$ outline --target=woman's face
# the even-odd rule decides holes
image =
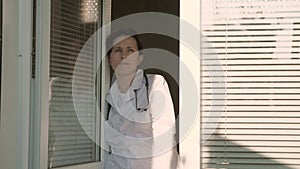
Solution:
[[[139,64],[142,62],[143,58],[142,56],[139,56],[139,54],[136,40],[134,38],[127,36],[123,35],[118,37],[113,41],[114,47],[113,45],[112,51],[109,58],[109,62],[115,72],[116,73],[123,74],[132,73],[136,71]]]

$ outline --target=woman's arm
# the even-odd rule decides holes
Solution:
[[[162,76],[158,75],[154,75],[150,95],[150,105],[151,103],[150,111],[152,119],[153,139],[153,150],[152,150],[154,155],[160,154],[170,150],[176,145],[175,136],[176,131],[175,114],[173,104],[168,85],[166,81]]]
[[[151,103],[150,111],[152,119],[153,137],[157,137],[163,134],[169,133],[170,134],[175,134],[175,114],[172,100],[168,85],[166,81],[162,76],[158,75],[154,75],[150,95],[150,105]]]
[[[107,139],[108,143],[114,148],[121,149],[126,149],[133,154],[134,157],[148,157],[165,152],[175,146],[175,116],[174,111],[173,104],[167,83],[163,77],[159,75],[149,75],[150,88],[149,95],[149,99],[150,107],[147,112],[136,112],[144,114],[146,116],[151,116],[151,123],[138,123],[128,120],[124,120],[117,130],[110,127],[107,127],[107,131],[109,136]]]

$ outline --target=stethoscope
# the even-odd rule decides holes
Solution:
[[[135,106],[136,110],[140,112],[147,111],[149,107],[150,104],[149,99],[149,84],[147,75],[146,75],[144,71],[145,86],[146,88],[147,93],[146,91],[147,101],[147,103],[145,107],[139,107],[138,105],[138,101],[137,94],[139,93],[137,93],[139,89],[134,89],[135,97]]]

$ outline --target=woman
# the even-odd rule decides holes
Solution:
[[[105,123],[105,135],[107,144],[111,147],[111,152],[108,156],[105,165],[105,169],[173,169],[177,167],[177,152],[175,146],[175,118],[172,100],[170,94],[167,83],[163,77],[159,75],[147,75],[141,70],[137,68],[143,60],[143,56],[141,52],[143,48],[137,36],[133,30],[128,29],[117,32],[111,35],[107,41],[109,63],[115,75],[115,80],[107,94],[106,99],[111,106],[108,119]]]

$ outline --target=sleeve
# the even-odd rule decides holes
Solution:
[[[159,75],[155,75],[153,79],[153,84],[150,93],[150,101],[151,105],[150,110],[152,120],[153,138],[153,155],[161,154],[171,149],[175,146],[175,137],[176,129],[175,116],[173,104],[170,92],[166,81],[163,77]]]
[[[153,136],[156,137],[167,133],[165,132],[170,132],[170,134],[175,134],[175,114],[172,100],[168,85],[166,81],[162,76],[156,75],[153,80],[153,85],[150,94],[150,105],[151,103],[150,111],[152,118],[152,120]]]
[[[151,157],[152,155],[152,138],[150,137],[135,137],[125,134],[122,133],[114,128],[106,122],[105,125],[106,139],[107,143],[111,146],[113,153],[118,155],[120,156],[132,158],[140,158]]]
[[[134,158],[143,158],[152,156],[152,129],[151,122],[147,123],[137,123],[125,118],[116,112],[112,107],[110,115],[109,120],[105,122],[104,127],[105,135],[105,139],[109,146],[111,147],[112,153],[116,154],[120,156]],[[139,116],[145,116],[145,119],[148,115],[148,119],[150,119],[148,112],[138,112]],[[131,103],[126,103],[129,104]]]

